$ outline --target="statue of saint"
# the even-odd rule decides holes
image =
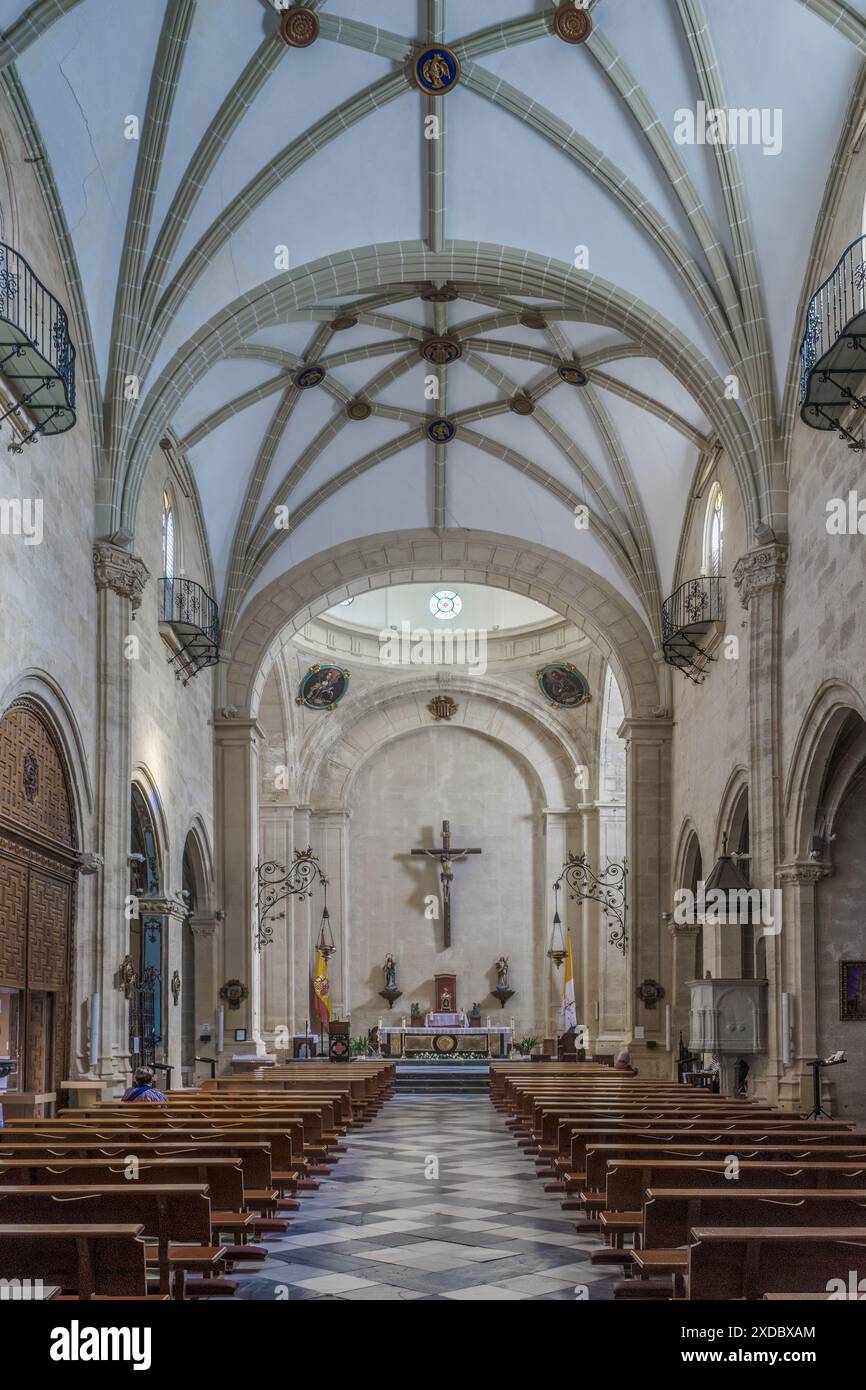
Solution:
[[[508,981],[509,961],[507,956],[503,955],[496,961],[497,978],[498,988],[508,988]]]
[[[383,968],[386,976],[386,989],[396,989],[396,965],[392,955],[390,953],[386,956],[386,960]]]

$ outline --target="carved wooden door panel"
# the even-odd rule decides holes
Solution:
[[[76,858],[68,784],[61,754],[46,724],[33,707],[23,701],[12,706],[0,719],[0,988],[16,994],[18,1065],[15,1077],[9,1077],[16,1090],[53,1091],[65,1075],[69,1048],[72,943]],[[5,994],[7,1009],[13,1001],[10,993]]]

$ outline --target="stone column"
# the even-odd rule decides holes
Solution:
[[[331,928],[337,950],[328,963],[334,1018],[349,1019],[352,1003],[349,986],[351,953],[348,868],[349,856],[349,813],[342,810],[313,810],[311,820],[312,844],[328,882],[328,902]],[[314,946],[320,926],[324,899],[321,885],[316,883],[310,907],[310,915]]]
[[[629,1039],[631,1031],[631,975],[628,951],[623,951],[617,940],[617,924],[614,918],[604,913],[600,904],[588,903],[586,910],[592,912],[595,925],[595,946],[598,962],[595,997],[599,1002],[599,1019],[596,1051],[603,1053],[616,1052],[624,1041]],[[602,874],[610,860],[621,860],[627,853],[625,808],[620,802],[596,802],[596,828],[590,862]],[[626,896],[628,900],[628,886],[626,882]]]
[[[830,864],[814,861],[793,861],[777,867],[776,879],[782,894],[782,930],[779,940],[781,961],[780,990],[791,994],[792,1034],[790,1067],[785,1068],[781,1059],[783,1040],[779,1027],[779,1103],[793,1110],[812,1109],[812,1072],[802,1059],[818,1056],[816,966],[816,892],[818,883],[830,872]],[[832,1068],[825,1085],[831,1086]]]
[[[291,931],[291,906],[288,898],[281,903],[270,921],[273,936],[261,949],[262,997],[262,1033],[269,1050],[284,1050],[291,1059],[290,1035],[294,1030],[292,991],[293,965]],[[293,829],[294,807],[290,802],[262,802],[260,808],[260,856],[263,861],[279,865],[278,878],[287,875],[293,861]],[[277,1042],[282,1040],[282,1049],[278,1049]]]
[[[666,1075],[664,1012],[658,1005],[652,1010],[645,1008],[636,997],[636,990],[645,979],[662,983],[669,999],[671,987],[671,943],[662,921],[668,907],[671,851],[671,762],[672,722],[669,718],[645,719],[625,719],[618,732],[626,742],[626,850],[628,866],[629,995],[633,1028],[643,1027],[645,1036],[634,1041],[633,1050],[644,1075]],[[655,1049],[646,1049],[646,1042],[655,1042]]]
[[[90,1059],[90,1067],[106,1081],[125,1083],[130,1071],[128,1018],[130,1009],[119,983],[119,973],[130,948],[130,932],[124,909],[129,889],[129,856],[131,836],[131,747],[130,694],[132,663],[138,652],[132,624],[150,574],[141,560],[122,548],[100,540],[93,545],[94,578],[97,590],[96,737],[96,851],[100,859],[92,901],[95,910],[87,942],[79,936],[78,951],[88,951],[92,960],[91,979],[100,996],[100,1022],[98,1056]]]
[[[749,812],[751,886],[762,891],[776,886],[776,867],[781,859],[782,796],[781,699],[780,684],[783,596],[788,547],[773,541],[746,554],[734,566],[733,579],[749,618],[749,696],[750,742]],[[768,1052],[764,1070],[767,1098],[775,1100],[780,1077],[778,999],[782,955],[780,935],[766,935],[766,966],[768,982]],[[760,1074],[754,1080],[760,1088]]]
[[[541,939],[536,945],[540,966],[538,977],[544,981],[539,1009],[544,1025],[543,1036],[558,1036],[562,1030],[561,1007],[565,965],[556,967],[546,954],[551,942],[554,908],[552,885],[560,876],[569,851],[580,847],[575,843],[576,825],[580,812],[566,807],[543,808],[545,857],[545,886]],[[571,932],[576,1010],[578,1023],[588,1022],[582,1011],[585,1006],[585,971],[582,956],[581,932],[576,907],[569,895],[567,887],[564,883],[558,896],[564,938],[569,927]]]
[[[256,938],[255,905],[255,874],[258,855],[258,756],[265,737],[257,721],[231,717],[216,717],[213,722],[216,742],[216,840],[219,847],[219,882],[225,919],[222,942],[220,988],[230,979],[238,979],[249,993],[238,1009],[226,1010],[224,1054],[220,1059],[221,1066],[229,1067],[231,1054],[264,1053],[266,1049],[261,1031],[261,956]],[[234,1029],[247,1028],[247,1043],[234,1042]]]
[[[671,1003],[671,1052],[668,1056],[670,1077],[675,1079],[680,1033],[687,1048],[689,1044],[690,1030],[691,998],[689,984],[695,977],[695,951],[699,928],[698,924],[677,925],[672,919],[667,924],[672,946],[671,979],[671,992],[662,1003],[662,1010],[667,1003]]]
[[[312,966],[314,962],[314,940],[312,924],[312,902],[316,901],[321,906],[320,896],[313,900],[308,897],[302,902],[296,897],[289,899],[291,940],[293,1018],[294,1022],[293,1031],[302,1033],[306,1019],[314,1032],[318,1035],[320,1025],[313,1019],[311,995]],[[294,848],[301,851],[312,847],[311,808],[307,805],[294,807]],[[323,1043],[327,1049],[327,1036]]]
[[[189,920],[194,942],[195,976],[194,983],[195,1001],[196,1054],[216,1058],[218,1017],[217,1013],[218,1001],[217,992],[219,985],[217,979],[218,930],[219,922],[216,916],[206,913],[194,913]],[[199,1040],[203,1024],[210,1025],[210,1041],[206,1043]],[[195,1075],[205,1078],[210,1077],[210,1068],[196,1064]]]

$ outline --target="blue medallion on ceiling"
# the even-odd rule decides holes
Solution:
[[[444,46],[438,45],[420,51],[416,56],[414,63],[414,71],[415,81],[422,91],[432,95],[442,95],[453,89],[460,79],[460,63],[454,51]]]

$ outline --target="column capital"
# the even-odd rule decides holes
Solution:
[[[216,714],[211,721],[215,736],[220,742],[228,742],[241,743],[246,742],[253,743],[264,739],[266,734],[257,720],[248,718],[232,717],[226,718]]]
[[[825,862],[808,860],[796,860],[777,866],[775,873],[776,880],[779,886],[813,886],[831,872],[831,865]]]
[[[139,905],[144,915],[179,919],[184,921],[189,915],[189,909],[181,898],[162,896],[148,896],[140,898]]]
[[[753,596],[762,592],[782,589],[785,582],[788,547],[775,541],[750,551],[735,563],[733,574],[734,584],[739,593],[743,608],[747,610]]]
[[[670,920],[666,922],[666,928],[672,939],[696,938],[700,925],[698,922],[692,923],[679,924],[674,919],[673,914],[670,914]]]
[[[204,939],[210,939],[215,935],[220,921],[212,915],[192,913],[189,918],[190,929],[194,937]]]
[[[110,589],[121,597],[129,599],[134,613],[140,606],[143,592],[149,577],[149,572],[141,559],[130,552],[108,541],[97,541],[93,543],[92,554],[94,578],[97,589]]]
[[[650,719],[626,717],[617,730],[617,736],[627,741],[641,741],[648,742],[669,741],[672,737],[674,720],[665,715]]]

